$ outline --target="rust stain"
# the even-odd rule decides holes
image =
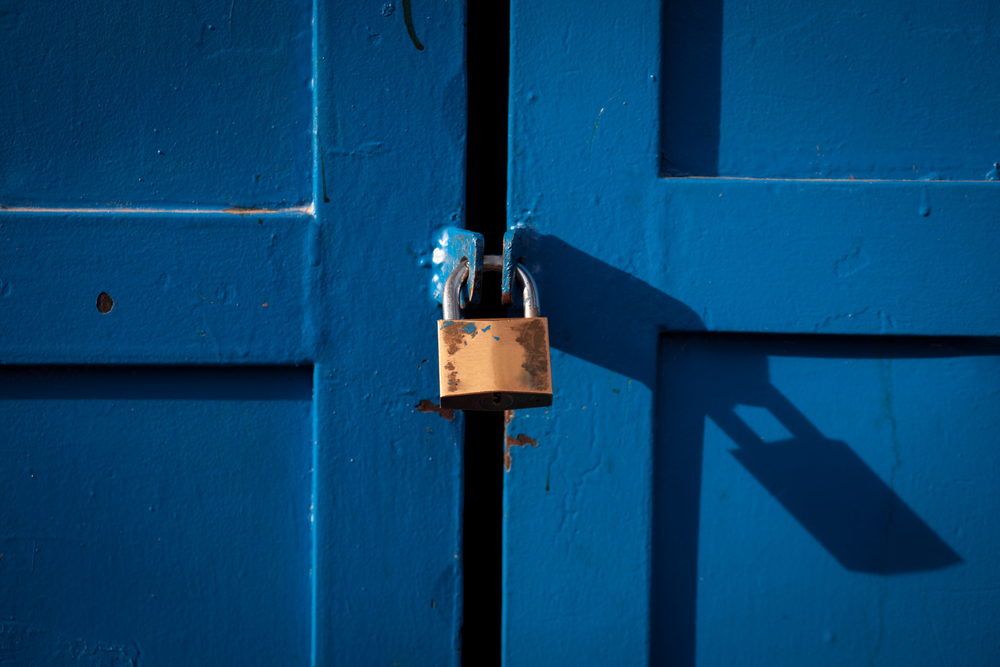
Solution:
[[[275,212],[275,209],[271,209],[248,207],[235,206],[221,210],[221,212],[235,214],[241,216],[251,214],[271,212]]]
[[[527,446],[538,447],[538,441],[525,434],[518,434],[516,438],[511,436],[507,433],[507,429],[515,414],[515,410],[505,410],[505,442],[504,465],[506,471],[510,473],[512,460],[510,452],[511,447],[518,446]]]
[[[444,368],[449,371],[448,378],[448,391],[451,393],[458,391],[458,386],[460,382],[457,371],[453,363],[449,361]]]
[[[466,343],[464,339],[466,332],[465,327],[459,326],[450,326],[454,321],[448,321],[440,328],[442,340],[447,347],[447,352],[449,356],[456,354]]]
[[[437,413],[443,418],[449,421],[454,421],[454,409],[444,409],[429,400],[425,399],[420,401],[418,405],[415,406],[415,409],[422,413]]]
[[[546,337],[546,328],[542,321],[535,319],[528,319],[516,329],[518,335],[515,341],[523,346],[525,353],[525,360],[521,367],[531,376],[533,388],[542,391],[549,391],[548,349]]]

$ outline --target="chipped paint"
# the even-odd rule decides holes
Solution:
[[[0,11],[7,50],[19,66],[1,103],[0,126],[20,137],[3,155],[1,303],[8,306],[0,343],[5,370],[54,364],[94,388],[63,409],[64,382],[43,384],[32,404],[43,418],[4,419],[5,462],[3,487],[20,501],[7,507],[7,534],[39,533],[39,552],[15,550],[1,539],[5,616],[89,645],[85,658],[52,653],[26,659],[3,642],[0,663],[50,665],[109,664],[391,664],[393,655],[437,665],[452,662],[461,626],[461,418],[439,423],[415,410],[414,396],[437,397],[437,363],[416,365],[435,353],[433,335],[402,331],[394,314],[373,336],[365,323],[388,304],[408,303],[408,318],[437,319],[434,302],[413,298],[429,272],[406,264],[405,243],[421,251],[445,221],[460,225],[466,193],[435,184],[462,183],[465,165],[464,6],[454,2],[412,8],[431,59],[407,51],[401,12],[392,18],[396,41],[389,68],[366,51],[352,11],[335,3],[219,3],[182,10],[140,0],[107,13],[101,3],[83,2],[67,13],[15,2],[14,24]],[[257,400],[255,384],[241,383],[219,396],[202,376],[233,371],[270,377],[275,400]],[[400,508],[430,494],[440,500],[420,508],[420,531],[406,531],[407,511],[386,514],[365,490],[388,482],[377,495]],[[168,380],[134,392],[106,385],[106,375],[155,372]],[[354,146],[371,138],[386,152],[349,158],[332,155],[327,145]],[[215,628],[235,624],[253,630],[254,643],[227,642]],[[145,649],[136,662],[95,648],[131,644],[130,635]],[[87,470],[80,474],[70,449],[44,447],[50,439],[87,451]],[[402,163],[434,176],[394,182],[391,172]],[[423,609],[434,598],[434,613],[405,614],[416,584]],[[101,289],[114,296],[114,310],[102,317],[94,305]],[[305,375],[315,382],[301,400],[285,391]],[[394,630],[389,642],[364,631],[379,619]],[[394,279],[365,278],[361,269],[395,266]],[[103,67],[108,53],[143,67]],[[323,200],[320,156],[332,160]],[[185,484],[170,484],[174,464],[182,464]],[[364,573],[375,558],[380,584]],[[397,107],[393,120],[370,109]],[[409,96],[415,81],[432,94]],[[338,587],[342,574],[360,586]],[[342,81],[344,66],[360,76]],[[403,477],[386,474],[402,462]],[[229,301],[215,299],[224,284]],[[231,456],[229,439],[242,446]]]
[[[510,436],[507,430],[515,415],[516,410],[506,410],[504,414],[505,416],[505,438],[504,467],[507,472],[511,472],[511,466],[512,460],[510,451],[511,447],[524,446],[538,447],[537,440],[525,434],[519,434],[515,437]],[[545,486],[548,491],[548,479]]]
[[[63,637],[55,633],[28,626],[17,622],[5,621],[0,624],[0,660],[3,664],[20,665],[86,665],[90,667],[135,667],[139,661],[140,651],[137,644],[126,645],[88,639]]]
[[[996,336],[998,332],[996,182],[976,182],[998,158],[992,114],[1000,78],[980,75],[984,43],[958,36],[987,34],[996,17],[980,4],[944,14],[932,3],[910,3],[905,14],[870,3],[850,7],[787,6],[763,13],[736,3],[703,3],[577,4],[570,13],[539,12],[520,0],[512,8],[507,224],[530,220],[534,274],[551,324],[552,363],[560,391],[549,414],[509,425],[510,437],[527,430],[547,446],[520,461],[518,475],[504,474],[504,663],[509,664],[796,664],[804,656],[846,664],[869,664],[878,635],[884,639],[874,664],[927,662],[939,640],[947,664],[986,664],[996,652],[996,624],[983,615],[997,571],[995,533],[981,530],[997,507],[970,487],[971,470],[996,468],[996,360],[952,358],[933,374],[923,353],[914,360],[905,399],[892,395],[903,465],[896,471],[891,429],[872,356],[881,334]],[[831,430],[781,441],[755,439],[762,467],[780,480],[769,495],[735,460],[732,439],[705,415],[705,405],[761,404],[771,381],[802,408],[795,418]],[[904,538],[901,498],[920,506],[933,530],[966,561],[940,570],[893,575],[844,569],[811,531],[821,520],[838,526],[841,550],[925,561],[937,540]],[[746,343],[794,335],[815,351],[830,345],[835,351],[813,362],[785,350],[771,374],[756,367]],[[677,331],[734,342],[711,367],[705,355],[677,342]],[[737,600],[754,600],[752,620],[726,624]],[[701,172],[714,178],[657,178],[646,165],[662,150],[660,175]],[[858,340],[861,362],[840,353],[842,340],[813,331]],[[801,488],[803,525],[784,507]],[[594,107],[624,85],[595,128]],[[891,479],[898,489],[888,533],[886,491]],[[619,638],[611,649],[591,631],[597,626]],[[860,497],[869,501],[844,522],[844,509]],[[861,458],[877,473],[846,479],[861,468]],[[952,180],[915,181],[932,170]],[[803,73],[825,84],[802,90]],[[758,622],[762,605],[778,623]],[[894,389],[903,385],[894,359]],[[822,483],[801,483],[807,473]]]
[[[552,389],[546,318],[479,320],[438,320],[439,388],[443,406],[465,410],[484,410],[527,409],[551,405]],[[477,336],[486,329],[498,335]]]
[[[477,306],[480,300],[483,270],[483,260],[484,238],[481,234],[456,227],[444,227],[438,234],[436,243],[430,255],[434,270],[431,279],[431,292],[436,301],[443,303],[444,294],[443,290],[449,276],[456,267],[464,260],[469,262],[470,273],[459,290],[459,307],[463,309]]]
[[[448,421],[454,421],[455,412],[453,409],[443,408],[428,399],[422,399],[415,407],[416,410],[422,413],[436,413]]]
[[[448,356],[454,356],[465,344],[466,326],[449,328],[449,325],[453,323],[452,321],[445,321],[439,329],[442,342],[446,347]]]
[[[531,387],[540,391],[548,391],[550,387],[550,363],[548,345],[548,339],[546,322],[539,318],[526,319],[522,324],[515,328],[515,332],[519,334],[515,340],[524,348],[525,358],[522,367],[531,378]]]
[[[449,361],[444,367],[448,372],[447,381],[447,385],[449,393],[458,392],[460,381],[457,370],[453,362]]]

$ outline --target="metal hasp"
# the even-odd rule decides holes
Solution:
[[[547,319],[541,317],[536,284],[527,269],[518,264],[516,273],[522,286],[525,309],[525,318],[462,320],[459,299],[462,284],[469,274],[469,262],[463,259],[446,279],[443,298],[444,319],[438,321],[439,374],[441,407],[466,410],[508,410],[550,406],[552,402],[551,368]],[[483,262],[484,270],[501,270],[503,265],[500,256],[486,256]]]
[[[464,276],[460,282],[460,291],[458,295],[458,303],[461,308],[475,307],[479,304],[482,279],[483,264],[484,238],[482,234],[455,227],[447,227],[439,233],[437,244],[433,252],[434,274],[432,278],[432,294],[439,303],[444,303],[445,285],[449,277],[456,269],[463,259],[468,261],[472,271],[467,281]]]
[[[525,263],[527,252],[530,242],[528,234],[529,230],[526,226],[519,224],[512,228],[504,234],[503,243],[502,274],[502,304],[512,306],[512,290],[516,265],[520,263]]]

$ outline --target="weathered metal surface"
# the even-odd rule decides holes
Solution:
[[[427,269],[410,260],[464,210],[465,126],[464,9],[460,3],[414,7],[409,20],[424,49],[415,49],[401,10],[362,4],[211,0],[179,9],[144,0],[119,5],[83,0],[57,9],[15,1],[0,9],[5,73],[0,89],[0,362],[0,472],[6,497],[0,533],[0,643],[14,664],[270,665],[460,664],[462,417],[450,421],[416,407],[438,393],[434,337],[413,321],[433,322],[440,308],[427,296]],[[234,627],[254,640],[232,642]]]
[[[4,661],[11,665],[88,664],[104,667],[150,664],[231,664],[271,665],[294,662],[293,656],[309,654],[311,627],[310,561],[313,367],[56,366],[0,366],[0,483],[5,491],[5,508],[0,517],[0,605],[6,618],[0,627]],[[227,640],[235,624],[265,641],[246,649]],[[89,303],[94,318],[114,318],[122,303],[104,317]]]
[[[269,2],[262,0],[209,0],[190,7],[171,7],[144,0],[111,6],[92,0],[82,0],[53,12],[51,6],[28,2],[7,3],[2,13],[4,44],[0,60],[5,75],[0,82],[0,118],[5,119],[0,154],[2,181],[0,204],[43,207],[168,206],[292,207],[312,201],[312,1]]]
[[[441,407],[468,410],[498,410],[543,407],[551,405],[553,395],[547,319],[543,317],[514,319],[438,320],[438,347]]]
[[[545,296],[557,386],[551,408],[514,414],[506,433],[528,435],[540,444],[527,456],[517,456],[504,482],[504,664],[700,665],[989,664],[999,649],[994,602],[1000,542],[993,518],[1000,510],[989,476],[996,467],[1000,413],[996,354],[974,351],[983,338],[1000,336],[1000,186],[984,179],[997,159],[981,119],[992,117],[999,82],[979,65],[1000,17],[991,4],[973,3],[941,10],[940,3],[753,6],[716,2],[583,3],[570,12],[520,1],[513,3],[508,223],[531,225],[533,257],[545,257],[533,274]],[[803,334],[782,351],[765,342],[772,332]],[[660,178],[672,169],[667,160],[694,174],[732,178]],[[888,344],[894,333],[920,339]],[[717,332],[747,332],[721,342]],[[851,334],[847,344],[827,334]]]
[[[318,375],[315,393],[317,497],[314,579],[315,665],[407,664],[459,665],[461,661],[462,590],[461,513],[463,418],[448,422],[436,414],[419,412],[414,406],[438,395],[434,337],[428,331],[440,308],[427,294],[427,270],[412,263],[407,252],[429,246],[443,221],[460,220],[465,207],[465,145],[467,114],[464,8],[460,2],[413,6],[412,23],[424,50],[414,48],[399,4],[388,14],[385,4],[317,2],[316,93],[317,137],[321,158],[313,173],[321,177],[324,163],[330,204],[323,203],[317,186],[316,213],[325,258],[311,288]],[[373,267],[392,267],[391,271],[373,271]]]
[[[540,317],[536,285],[530,273],[523,266],[517,265],[517,276],[524,289],[524,318],[463,320],[457,303],[462,283],[469,275],[469,262],[463,258],[446,280],[443,298],[443,311],[446,319],[438,320],[438,349],[441,407],[468,410],[501,410],[551,406],[552,392],[547,319]],[[499,256],[487,256],[483,262],[489,270],[498,270]]]
[[[537,286],[530,272],[521,264],[511,264],[512,274],[522,286],[522,300],[520,305],[523,309],[525,317],[539,317],[541,308]],[[488,255],[484,257],[484,271],[505,271],[504,256]],[[508,292],[503,303],[514,306],[511,296]]]
[[[446,280],[463,259],[468,261],[470,272],[468,278],[461,286],[458,303],[461,308],[475,307],[479,304],[482,281],[484,240],[482,234],[454,227],[448,227],[440,231],[432,257],[434,272],[431,279],[431,288],[433,296],[439,303],[443,304]]]
[[[523,447],[528,446],[535,447],[539,444],[537,440],[526,434],[520,433],[515,437],[510,434],[509,429],[510,425],[514,418],[515,414],[515,410],[506,410],[504,418],[505,446],[504,455],[504,467],[507,472],[511,472],[513,459],[511,452],[511,447]],[[546,485],[546,490],[548,490],[548,479]]]
[[[240,217],[219,212],[177,213],[136,211],[71,212],[0,211],[0,238],[4,261],[0,267],[2,303],[18,303],[1,311],[0,360],[7,364],[97,363],[217,364],[222,363],[282,364],[309,363],[312,357],[309,347],[308,305],[301,278],[311,267],[308,255],[310,216],[297,211]]]
[[[512,291],[515,279],[515,268],[518,263],[526,263],[528,248],[530,243],[528,227],[519,224],[507,231],[503,238],[503,263],[501,283],[502,301],[505,305],[512,306]]]

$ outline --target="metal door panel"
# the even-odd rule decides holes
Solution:
[[[314,270],[309,257],[319,251],[310,244],[310,216],[305,212],[229,214],[209,211],[175,212],[120,211],[51,213],[12,209],[5,213],[0,231],[3,255],[0,265],[3,300],[8,306],[0,348],[0,359],[7,363],[303,363],[309,358],[308,303],[303,277]],[[96,306],[99,294],[106,293],[114,300],[111,311],[103,315]]]
[[[884,32],[889,45],[867,38],[852,7],[837,17],[831,33],[851,38],[829,41],[823,10],[780,4],[750,10],[733,5],[671,2],[613,6],[592,2],[570,11],[513,3],[508,221],[534,227],[530,258],[552,331],[554,404],[547,414],[517,413],[507,428],[508,443],[530,435],[538,447],[512,447],[512,470],[505,480],[504,659],[506,664],[646,664],[660,628],[649,621],[651,582],[670,569],[651,559],[653,542],[689,549],[699,525],[684,533],[656,528],[668,503],[659,501],[662,443],[674,425],[654,392],[671,367],[657,352],[660,338],[684,332],[719,332],[997,337],[997,184],[984,182],[994,160],[978,150],[982,127],[964,111],[989,107],[993,96],[975,84],[976,47],[954,37],[992,28],[995,12],[977,6],[941,14],[929,2],[902,9],[890,2],[871,11],[908,24],[903,32]],[[854,582],[822,609],[829,615],[849,614],[857,581],[872,581],[921,609],[894,607],[882,615],[883,642],[876,652],[880,616],[868,613],[838,650],[843,662],[890,664],[902,641],[896,629],[944,599],[932,591],[941,577],[967,577],[996,558],[992,533],[973,540],[974,565],[915,491],[899,497],[961,562],[925,575],[884,575],[846,570],[777,500],[769,511],[814,546],[808,567],[842,568],[831,580]],[[725,577],[688,616],[691,652],[672,656],[684,664],[739,661],[736,646],[706,630],[702,610],[722,608],[728,587],[736,591],[770,563],[714,561]],[[965,385],[949,381],[947,361],[920,358],[898,363],[931,381],[920,410],[895,405],[899,432],[916,433],[932,415],[958,420],[981,399],[960,408]],[[961,75],[914,69],[919,80],[935,81],[934,104],[906,86],[887,85],[913,39],[928,49],[913,56]],[[740,627],[771,632],[754,638],[755,655],[774,656],[778,646],[803,656],[813,640],[747,620]],[[740,177],[672,179],[666,142],[688,136],[702,165],[683,173]],[[709,458],[706,449],[677,453],[693,476],[708,464],[729,485],[743,466],[721,469]],[[956,360],[977,369],[981,397],[996,391],[992,356]],[[988,414],[977,415],[975,465],[990,469]],[[906,465],[935,469],[943,442],[930,440]],[[825,107],[769,96],[778,88],[803,96],[832,93]],[[969,508],[970,496],[934,498],[946,518]],[[814,67],[788,68],[797,44],[830,46],[805,56]],[[840,71],[845,52],[866,69],[855,78]],[[821,361],[792,364],[819,383]],[[894,55],[884,67],[865,56],[867,47]],[[892,448],[877,437],[868,441],[882,461]],[[840,378],[824,396],[843,394],[850,383]],[[772,480],[750,477],[761,499]],[[866,176],[900,178],[907,168],[913,181],[861,180]],[[889,479],[875,463],[866,479]],[[899,139],[913,126],[927,130],[918,137]],[[877,103],[880,115],[862,112],[865,103]],[[778,120],[759,118],[761,111],[779,111]],[[880,363],[860,352],[869,371]],[[834,176],[843,180],[806,180],[802,176]],[[802,596],[786,586],[789,605]],[[989,650],[981,636],[970,651]],[[854,464],[870,454],[851,449]],[[973,620],[989,626],[989,616],[980,612]],[[824,424],[822,433],[851,432]],[[880,138],[894,149],[882,157]],[[922,154],[923,163],[896,164]],[[746,614],[757,601],[743,597]]]
[[[652,663],[657,664],[715,664],[739,657],[745,664],[842,664],[866,658],[881,664],[985,664],[998,649],[987,609],[995,602],[997,535],[990,525],[998,509],[992,481],[998,470],[996,425],[1000,346],[994,341],[964,338],[675,334],[662,337],[654,489]]]
[[[271,448],[257,460],[262,485],[270,466],[309,457],[304,476],[272,492],[309,493],[309,506],[281,526],[307,518],[311,539],[274,556],[295,574],[269,582],[271,598],[246,589],[247,605],[212,608],[230,632],[189,624],[206,663],[218,663],[245,615],[266,620],[271,610],[254,611],[257,598],[308,624],[306,652],[298,624],[271,647],[235,655],[239,664],[455,664],[461,659],[461,420],[417,411],[418,403],[437,396],[434,331],[414,324],[439,319],[429,291],[430,256],[438,229],[463,222],[465,125],[464,8],[459,2],[412,12],[395,4],[349,7],[324,2],[273,6],[226,2],[199,9],[166,10],[147,4],[118,10],[81,2],[39,27],[36,10],[18,5],[2,17],[12,34],[9,108],[3,119],[5,189],[0,210],[2,333],[0,358],[8,364],[82,364],[88,374],[116,364],[221,367],[270,364],[278,373],[313,368],[311,411],[293,427],[272,429]],[[165,607],[135,606],[127,624],[117,609],[91,630],[63,622],[68,614],[89,615],[83,596],[75,596],[63,615],[26,623],[16,601],[27,581],[15,580],[0,601],[17,637],[126,646],[129,627],[144,664],[199,664],[176,642],[159,639],[174,622]],[[209,453],[222,430],[233,458],[250,454],[210,395],[192,403],[192,450]],[[245,562],[203,559],[191,564],[207,587],[229,585]],[[138,486],[124,485],[117,505],[98,508],[113,523],[120,508],[149,507]],[[42,437],[60,443],[73,433],[54,407],[51,420],[32,419]],[[121,442],[171,426],[168,413],[149,426],[117,420]],[[19,505],[20,532],[41,530],[49,515]],[[73,457],[99,451],[103,463],[118,456],[119,448],[98,449],[97,435]],[[212,506],[192,507],[197,523],[216,521]],[[107,315],[95,308],[101,291],[115,299]],[[67,459],[53,459],[50,470],[65,478]],[[154,476],[162,471],[135,460],[134,470]],[[185,452],[171,452],[169,465],[183,465]],[[8,477],[22,469],[8,456]],[[233,498],[234,488],[221,485],[217,494]],[[185,489],[173,476],[163,489]]]
[[[929,179],[982,180],[995,161],[996,129],[982,120],[990,115],[991,102],[1000,92],[1000,81],[975,64],[986,54],[996,55],[995,37],[1000,27],[1000,12],[989,2],[950,3],[852,0],[834,5],[797,6],[780,2],[752,5],[714,0],[699,2],[669,0],[663,3],[663,58],[661,62],[660,137],[662,172],[670,175],[854,179]]]
[[[6,366],[0,372],[4,465],[0,469],[5,498],[0,540],[0,597],[4,606],[4,658],[17,665],[66,663],[78,660],[100,665],[141,664],[310,664],[309,575],[312,368],[248,367],[235,368],[30,366]]]
[[[294,206],[310,201],[312,76],[311,3],[304,0],[231,2],[226,0],[165,5],[147,0],[115,5],[87,0],[64,0],[49,6],[19,0],[5,5],[2,22],[5,45],[0,61],[8,74],[0,84],[0,116],[4,116],[1,204],[8,205],[98,207],[102,206],[255,205]]]

